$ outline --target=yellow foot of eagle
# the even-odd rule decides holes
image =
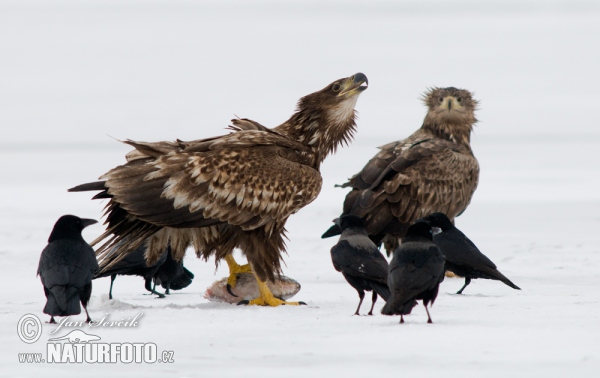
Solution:
[[[250,301],[246,300],[243,300],[238,303],[238,305],[252,305],[269,306],[273,307],[281,305],[307,305],[303,302],[289,302],[276,297],[272,293],[265,282],[260,280],[254,273],[259,289],[260,296]]]
[[[240,273],[253,272],[249,264],[239,265],[235,260],[231,254],[225,255],[225,260],[229,268],[229,276],[227,282],[226,288],[229,294],[235,297],[238,297],[232,292],[232,288],[236,286],[237,280],[237,274]]]

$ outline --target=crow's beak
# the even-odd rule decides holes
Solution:
[[[81,220],[83,227],[84,228],[93,224],[98,223],[96,220],[92,219],[88,219],[82,218]]]

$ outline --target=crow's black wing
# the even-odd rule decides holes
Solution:
[[[473,242],[460,231],[457,228],[434,235],[434,242],[439,246],[448,261],[457,265],[466,266],[478,269],[482,269],[485,267],[493,269],[497,268],[495,264],[477,248]]]
[[[335,269],[346,274],[383,283],[387,283],[388,263],[381,253],[374,246],[374,251],[371,251],[351,246],[346,240],[342,240],[331,249],[332,261]]]

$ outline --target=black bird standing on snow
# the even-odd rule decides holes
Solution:
[[[343,274],[348,283],[357,290],[360,300],[355,315],[359,315],[359,311],[365,295],[364,291],[373,291],[372,298],[372,305],[368,315],[372,315],[373,308],[377,299],[377,295],[381,296],[386,302],[391,293],[387,286],[388,262],[375,245],[369,238],[362,221],[359,217],[352,215],[344,215],[339,220],[339,225],[342,231],[339,241],[331,250],[332,261],[335,269]]]
[[[93,248],[83,239],[81,233],[84,228],[98,221],[91,219],[84,219],[71,215],[64,215],[56,222],[48,240],[48,244],[42,251],[37,272],[41,279],[47,301],[43,312],[52,316],[49,323],[56,324],[54,316],[65,316],[81,314],[80,301],[87,315],[86,322],[90,323],[91,319],[87,310],[87,305],[91,296],[93,276],[99,269]]]
[[[148,266],[145,258],[146,246],[139,247],[110,269],[95,276],[93,279],[110,276],[111,278],[111,284],[109,292],[109,299],[113,299],[112,293],[113,285],[117,275],[135,275],[143,277],[145,281],[145,289],[161,298],[166,297],[161,293],[156,291],[156,284],[162,285],[166,290],[166,294],[170,294],[170,289],[176,290],[180,290],[190,285],[194,276],[192,273],[183,266],[183,261],[177,262],[172,258],[170,245],[156,263]],[[154,285],[151,284],[154,280]]]
[[[134,275],[143,277],[145,280],[145,288],[150,292],[157,295],[160,298],[165,298],[164,294],[157,292],[152,286],[152,281],[156,273],[160,267],[167,259],[167,254],[170,254],[170,248],[167,248],[155,263],[148,266],[145,257],[146,246],[142,245],[126,256],[116,264],[109,269],[95,276],[94,279],[110,276],[111,278],[111,284],[109,292],[109,299],[113,299],[112,292],[113,284],[118,274],[119,275]]]
[[[154,283],[162,286],[165,290],[165,294],[170,294],[170,290],[180,290],[190,285],[194,277],[193,273],[183,266],[183,260],[178,262],[174,260],[170,252],[166,254],[166,259],[162,265],[160,265],[157,271],[154,275]]]
[[[432,239],[432,232],[429,224],[419,220],[409,227],[401,243],[395,251],[389,268],[388,283],[391,295],[381,312],[385,315],[400,315],[400,323],[404,322],[403,315],[411,313],[413,307],[417,305],[416,300],[422,299],[428,316],[428,323],[433,323],[426,305],[433,304],[438,294],[439,284],[444,280],[444,257]]]
[[[458,276],[465,278],[465,284],[456,294],[462,294],[463,290],[470,284],[471,279],[482,278],[502,281],[504,283],[514,289],[521,290],[498,270],[495,264],[479,250],[471,240],[452,224],[449,218],[443,213],[437,212],[421,218],[435,228],[439,228],[441,232],[434,234],[433,240],[441,250],[446,259],[445,269],[452,272]]]

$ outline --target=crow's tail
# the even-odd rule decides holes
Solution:
[[[47,291],[47,301],[43,311],[45,313],[52,316],[61,316],[76,315],[80,313],[81,311],[79,294],[77,289],[73,287],[55,286]]]
[[[406,302],[402,303],[398,303],[391,298],[386,303],[380,312],[384,315],[405,315],[411,313],[413,307],[417,305],[416,300],[412,299]]]
[[[374,291],[375,290],[380,297],[382,298],[387,302],[391,294],[387,285],[379,283],[374,283],[373,281],[372,286]]]

